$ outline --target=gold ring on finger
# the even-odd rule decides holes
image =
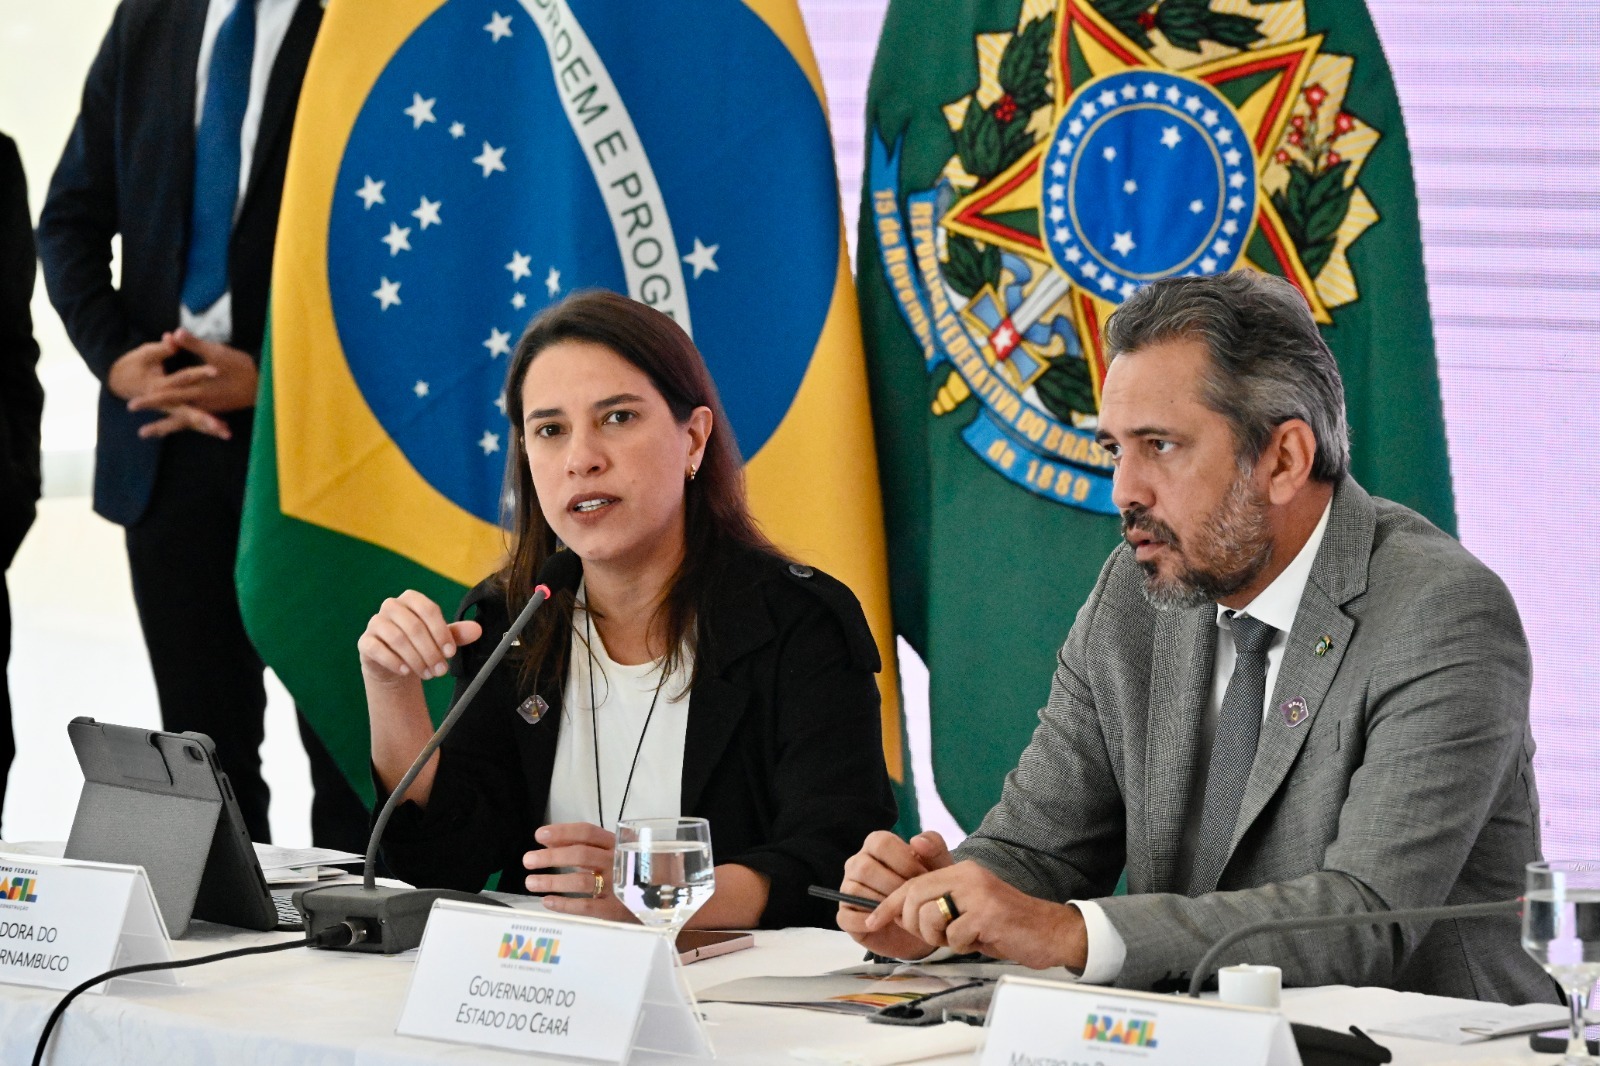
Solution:
[[[604,895],[606,888],[604,875],[597,871],[592,874],[594,880],[592,897],[598,899]]]

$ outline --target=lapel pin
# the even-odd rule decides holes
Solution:
[[[1303,697],[1295,696],[1284,702],[1280,706],[1280,711],[1286,724],[1290,727],[1296,727],[1309,717],[1309,708]]]
[[[1319,639],[1314,649],[1314,654],[1319,657],[1325,656],[1332,647],[1333,642],[1331,636],[1325,635]]]
[[[549,711],[549,705],[542,697],[535,695],[530,697],[516,708],[517,714],[530,725],[538,723]]]

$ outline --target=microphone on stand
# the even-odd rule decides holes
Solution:
[[[432,905],[437,898],[486,903],[481,895],[449,889],[407,889],[374,885],[377,854],[387,822],[418,775],[470,704],[541,605],[556,593],[576,588],[582,572],[582,560],[571,550],[561,550],[549,557],[540,570],[534,593],[387,799],[374,824],[365,856],[363,883],[308,889],[295,893],[295,902],[304,914],[307,940],[315,940],[328,929],[348,928],[349,941],[338,945],[338,949],[374,953],[395,954],[419,945]]]
[[[1467,918],[1518,913],[1523,902],[1520,898],[1501,902],[1455,905],[1426,908],[1266,920],[1246,925],[1230,932],[1215,943],[1201,958],[1193,971],[1188,990],[1189,997],[1198,997],[1205,980],[1210,976],[1221,953],[1238,942],[1261,933],[1276,932],[1299,932],[1317,929],[1357,927]]]

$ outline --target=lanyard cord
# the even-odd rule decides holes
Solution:
[[[585,642],[589,665],[588,676],[597,806],[597,813],[600,827],[604,830],[604,819],[598,732],[597,703],[594,679],[598,664],[593,648],[593,638],[589,612],[585,604],[584,610],[585,624]],[[640,733],[615,822],[620,822],[625,809],[644,741],[666,678],[666,667],[663,663],[660,680],[657,685],[643,726]]]

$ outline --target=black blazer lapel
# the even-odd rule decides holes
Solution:
[[[322,9],[318,0],[300,0],[278,52],[268,83],[242,207],[257,194],[259,179],[268,161],[290,135],[303,80],[322,17]]]
[[[178,247],[181,265],[185,260],[192,209],[196,122],[197,84],[199,56],[209,4],[207,0],[184,0],[172,7],[174,22],[171,36],[172,48],[166,70],[169,86],[165,98],[172,104],[166,120],[172,123],[170,168],[183,179],[172,183],[173,190],[182,190],[181,203],[170,204],[174,214],[172,221],[181,237]]]

